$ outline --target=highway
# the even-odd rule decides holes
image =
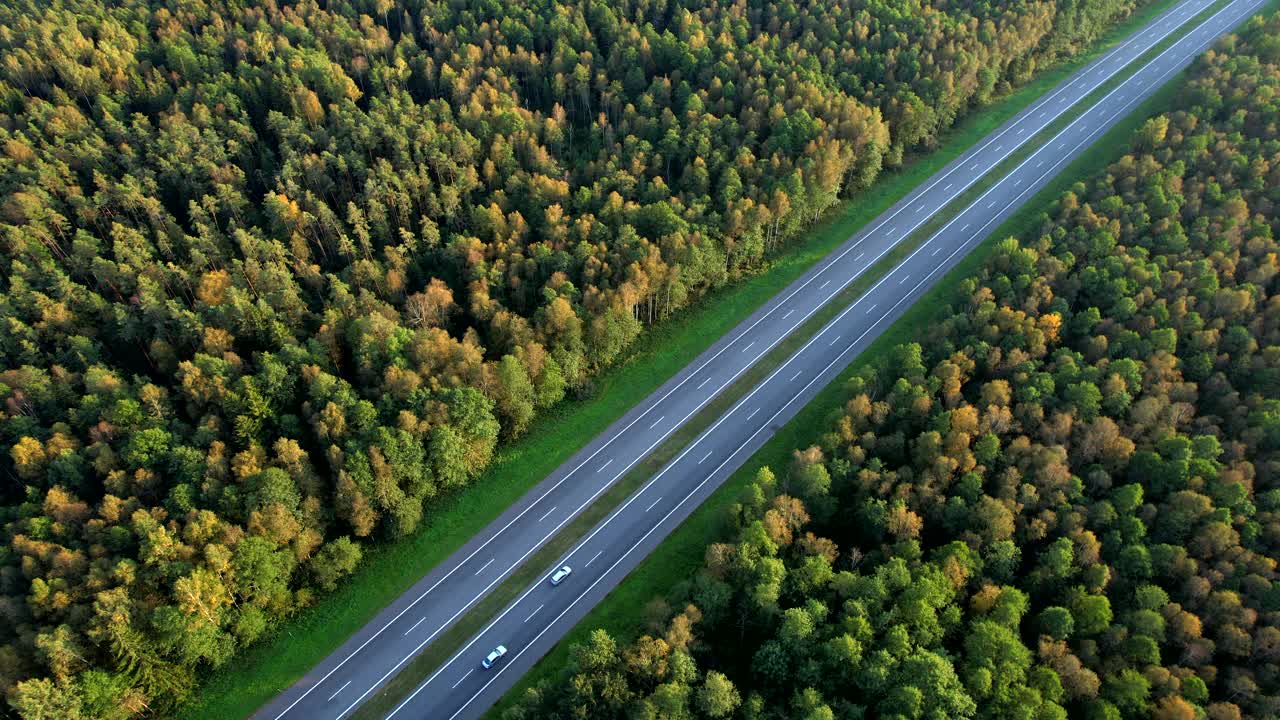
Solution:
[[[928,239],[777,368],[546,571],[569,563],[574,573],[557,588],[543,579],[528,588],[386,717],[449,720],[479,717],[707,496],[966,253],[1126,113],[1219,37],[1260,8],[1264,0],[1233,0],[1075,118]],[[842,290],[996,166],[1117,73],[1211,4],[1211,0],[1183,0],[1055,88],[921,185],[738,326],[575,455],[299,681],[254,714],[258,720],[339,720],[350,715],[409,661],[623,475]],[[491,670],[482,669],[479,662],[498,643],[510,650]]]

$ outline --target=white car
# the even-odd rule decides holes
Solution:
[[[573,572],[567,564],[556,571],[550,578],[550,582],[554,587],[560,584]]]
[[[504,645],[499,645],[483,660],[482,665],[485,669],[489,669],[501,658],[508,652]]]

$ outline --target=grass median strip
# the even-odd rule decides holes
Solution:
[[[842,202],[826,218],[755,273],[704,297],[698,305],[646,332],[629,350],[628,359],[595,379],[596,393],[589,399],[564,402],[538,419],[526,437],[501,449],[490,468],[470,487],[425,509],[425,525],[412,536],[392,544],[368,547],[361,568],[338,590],[325,597],[237,657],[236,662],[213,673],[176,717],[192,719],[223,720],[242,719],[307,672],[422,576],[436,566],[593,437],[682,368],[713,342],[840,245],[845,239],[1070,74],[1173,4],[1173,0],[1158,0],[1116,27],[1087,52],[1041,73],[1006,98],[975,111],[944,136],[936,150],[913,159],[898,170],[885,173],[873,187]]]
[[[740,468],[576,626],[486,714],[486,720],[496,720],[526,689],[551,680],[566,666],[570,646],[582,642],[593,629],[603,628],[624,643],[640,632],[638,618],[645,617],[644,607],[656,596],[655,588],[669,588],[692,576],[702,565],[705,546],[724,538],[729,505],[738,501],[760,467],[785,468],[793,450],[812,444],[829,427],[829,418],[846,401],[844,386],[850,378],[868,368],[883,368],[895,347],[922,337],[932,325],[947,316],[958,282],[974,274],[991,256],[1001,239],[1035,232],[1047,207],[1075,183],[1100,172],[1123,155],[1133,134],[1150,116],[1171,110],[1184,73],[1177,75],[1102,136],[1085,155],[1079,157],[990,234],[882,334]],[[1270,0],[1267,9],[1280,8],[1280,0]]]

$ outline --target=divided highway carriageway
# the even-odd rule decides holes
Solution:
[[[389,713],[398,720],[459,720],[479,717],[729,475],[972,248],[1102,134],[1218,38],[1258,10],[1264,0],[1231,0],[1084,111],[1072,107],[1211,6],[1213,0],[1183,0],[1066,80],[921,185],[729,333],[543,481],[299,681],[257,712],[255,720],[340,720],[349,716],[421,651],[650,452],[872,265],[1039,133],[1069,112],[1074,119],[964,208],[760,382],[593,529]],[[481,668],[481,660],[499,644],[509,651],[489,669]],[[550,574],[566,563],[574,572],[557,587],[548,582]]]

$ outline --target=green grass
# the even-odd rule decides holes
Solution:
[[[950,302],[960,281],[975,274],[988,261],[1001,238],[1031,235],[1040,227],[1044,212],[1061,194],[1077,182],[1096,175],[1125,153],[1135,130],[1150,116],[1173,109],[1173,101],[1186,73],[1175,76],[1093,144],[1087,153],[1074,161],[977,246],[865,350],[718,489],[543,658],[486,715],[487,720],[496,720],[528,688],[555,678],[567,664],[569,648],[597,628],[603,628],[624,643],[642,632],[638,619],[645,616],[644,608],[656,595],[654,588],[669,588],[692,576],[702,565],[704,547],[725,538],[728,507],[740,498],[759,468],[768,466],[781,471],[789,463],[792,450],[816,443],[846,400],[845,382],[866,368],[882,368],[895,346],[926,339],[931,328],[951,313]],[[1280,0],[1270,0],[1267,9],[1280,8]]]
[[[1159,0],[1113,29],[1088,52],[1041,73],[1016,92],[969,115],[942,139],[937,149],[881,176],[873,187],[850,198],[755,274],[705,297],[694,307],[648,331],[630,348],[627,359],[595,379],[596,395],[590,399],[562,403],[538,419],[525,437],[502,448],[487,471],[472,486],[426,509],[424,527],[400,542],[367,548],[361,568],[337,591],[325,597],[240,654],[232,665],[212,674],[176,716],[190,719],[229,720],[246,717],[277,693],[288,687],[417,581],[592,438],[692,360],[709,345],[909,191],[1070,74],[1174,2]]]

